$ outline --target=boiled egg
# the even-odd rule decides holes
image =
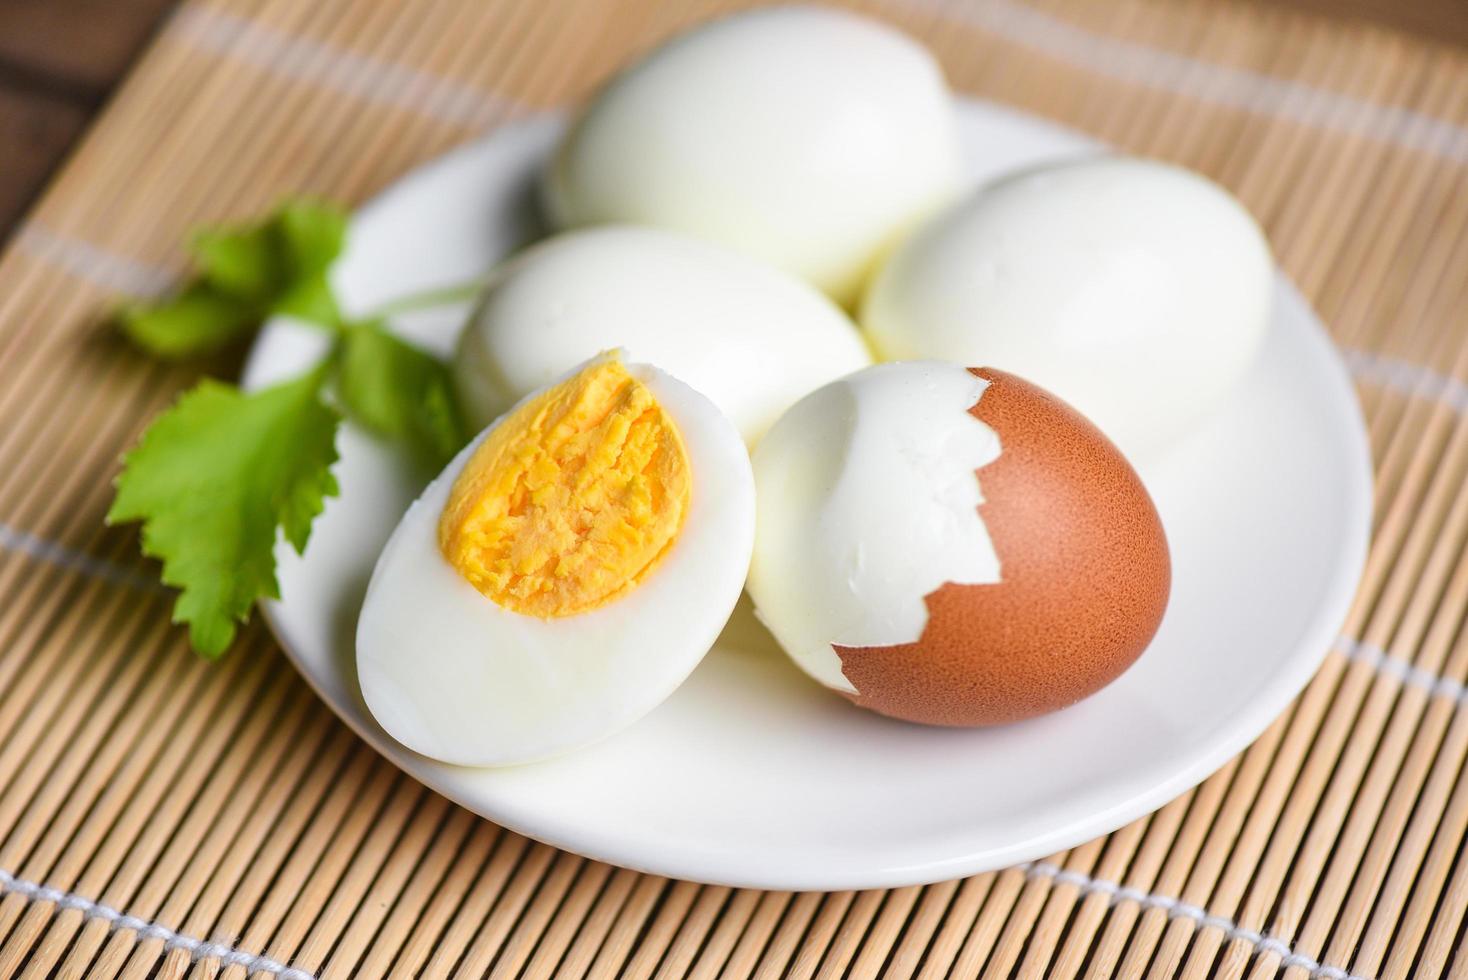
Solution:
[[[561,145],[543,184],[549,213],[562,226],[623,222],[652,225],[704,237],[748,254],[811,282],[843,304],[854,301],[877,256],[894,238],[955,193],[960,174],[954,106],[937,62],[920,45],[878,21],[823,7],[793,6],[739,13],[705,24],[666,43],[616,77],[588,104]]]
[[[642,717],[678,687],[709,649],[740,596],[753,543],[754,493],[748,454],[736,430],[709,400],[657,368],[623,362],[616,354],[596,358],[520,402],[457,456],[404,515],[376,563],[357,626],[357,666],[362,694],[374,717],[391,736],[419,753],[451,763],[480,766],[515,764],[548,757],[606,737]]]
[[[476,425],[486,425],[530,391],[538,389],[575,364],[610,348],[624,348],[632,359],[652,363],[700,391],[728,416],[751,444],[796,400],[828,381],[872,362],[855,324],[827,298],[803,282],[719,246],[669,232],[629,226],[612,226],[560,234],[528,249],[497,270],[460,338],[453,368],[460,398]]]
[[[753,454],[759,517],[748,588],[758,615],[795,662],[815,680],[862,706],[901,719],[939,725],[976,726],[1016,721],[1073,704],[1119,676],[1145,649],[1160,623],[1170,591],[1170,557],[1162,525],[1144,485],[1119,451],[1078,412],[1045,391],[1009,373],[933,361],[882,364],[827,385],[799,402],[779,420]]]
[[[1010,370],[1057,394],[1085,414],[1131,458],[1142,460],[1164,451],[1218,404],[1239,381],[1260,348],[1270,316],[1274,269],[1268,242],[1250,214],[1222,188],[1194,172],[1156,161],[1116,156],[1083,159],[1029,170],[990,184],[923,226],[893,254],[876,276],[862,306],[860,320],[881,359],[940,359]]]

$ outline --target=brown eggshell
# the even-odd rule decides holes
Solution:
[[[1076,410],[1037,386],[1002,371],[980,367],[970,372],[991,383],[970,412],[995,430],[1002,446],[999,458],[977,471],[984,500],[979,509],[999,557],[1001,583],[978,585],[946,584],[924,598],[930,618],[916,643],[880,647],[835,647],[859,705],[902,719],[938,725],[985,726],[1021,720],[1071,705],[1113,681],[1143,652],[1159,626],[1170,593],[1170,557],[1159,515],[1134,469],[1104,435]]]

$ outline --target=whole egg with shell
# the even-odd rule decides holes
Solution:
[[[882,364],[825,386],[800,401],[774,426],[753,455],[759,517],[748,589],[760,618],[798,665],[816,681],[877,712],[916,722],[963,726],[990,725],[1027,718],[1072,704],[1115,679],[1142,653],[1161,622],[1170,591],[1171,565],[1165,534],[1147,490],[1120,452],[1085,418],[1051,394],[1007,372],[933,361]]]

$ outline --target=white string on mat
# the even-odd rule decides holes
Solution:
[[[179,8],[170,25],[171,32],[205,49],[248,62],[282,77],[306,81],[362,100],[399,108],[450,124],[479,128],[520,110],[520,105],[487,92],[417,68],[348,51],[326,43],[288,35],[240,16],[206,6],[190,5]]]
[[[1459,413],[1468,413],[1468,383],[1407,361],[1352,348],[1342,348],[1341,353],[1352,373],[1357,379],[1377,384],[1401,393],[1444,402]]]
[[[1397,105],[1384,105],[1256,71],[1216,64],[1136,42],[1097,33],[1013,0],[979,0],[951,5],[940,0],[886,0],[889,6],[921,9],[945,20],[973,27],[1021,46],[1028,47],[1092,73],[1263,115],[1283,118],[1315,128],[1359,134],[1375,140],[1459,162],[1468,162],[1468,128]]]
[[[103,921],[113,930],[129,930],[135,932],[140,940],[162,940],[165,950],[179,949],[187,953],[192,960],[217,959],[224,966],[240,966],[250,973],[264,972],[285,980],[316,980],[315,974],[288,966],[267,956],[245,952],[227,944],[202,940],[182,934],[159,924],[130,915],[78,895],[18,878],[0,869],[0,889],[20,895],[29,901],[48,902],[60,909],[78,910],[87,918]]]
[[[1031,878],[1045,878],[1055,883],[1073,885],[1083,892],[1103,894],[1109,897],[1111,903],[1132,902],[1142,907],[1163,911],[1168,917],[1189,919],[1203,928],[1218,929],[1229,940],[1239,940],[1254,946],[1257,952],[1280,956],[1282,968],[1303,968],[1314,978],[1325,980],[1369,980],[1343,969],[1323,964],[1313,958],[1294,952],[1284,940],[1243,927],[1226,917],[1210,914],[1204,909],[1169,896],[1155,894],[1115,882],[1064,869],[1046,861],[1015,866]]]
[[[1468,705],[1468,687],[1456,679],[1438,674],[1417,666],[1402,658],[1395,656],[1378,646],[1341,635],[1334,644],[1334,649],[1350,660],[1361,662],[1377,672],[1395,679],[1403,683],[1423,689],[1431,696],[1447,698]]]
[[[197,939],[75,894],[24,880],[0,869],[0,888],[18,894],[30,901],[48,902],[60,909],[71,909],[108,924],[111,930],[133,930],[140,940],[162,940],[165,949],[181,949],[193,959],[217,959],[224,965],[238,965],[250,973],[265,972],[285,980],[317,980],[311,972],[288,966],[265,955],[250,953],[222,943]],[[1242,927],[1226,917],[1209,914],[1206,910],[1173,898],[1068,870],[1044,861],[1014,866],[1030,878],[1045,878],[1057,884],[1071,884],[1084,892],[1105,894],[1113,904],[1126,901],[1165,912],[1169,918],[1188,918],[1204,928],[1217,928],[1230,940],[1239,940],[1253,945],[1258,952],[1279,955],[1282,968],[1301,967],[1320,980],[1369,980],[1294,952],[1285,941]]]
[[[21,554],[57,567],[77,572],[87,577],[98,579],[141,591],[168,594],[169,590],[159,582],[139,569],[130,568],[87,554],[0,522],[0,550]]]
[[[78,279],[111,291],[134,297],[146,298],[163,295],[175,286],[178,280],[177,271],[148,264],[110,251],[81,239],[56,233],[32,219],[22,222],[11,241],[11,247],[33,258],[58,268]]]
[[[1461,162],[1468,162],[1468,128],[1397,105],[1384,105],[1251,70],[1210,63],[1155,47],[1094,32],[1012,0],[982,0],[954,5],[935,0],[887,0],[889,7],[914,7],[1042,52],[1094,73],[1137,83],[1260,114],[1286,118],[1305,125],[1354,133]],[[290,36],[243,17],[208,8],[189,6],[177,12],[172,25],[183,36],[220,54],[238,57],[285,76],[307,80],[370,101],[381,102],[453,123],[483,124],[518,107],[487,92],[404,65],[351,52],[323,43]],[[435,90],[419,96],[424,86]]]

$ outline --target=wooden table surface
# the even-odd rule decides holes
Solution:
[[[0,238],[8,233],[128,69],[175,0],[0,0]]]
[[[175,4],[175,0],[0,0],[0,240],[5,239],[93,116],[100,110],[163,18]],[[1223,2],[1285,3],[1336,17],[1360,18],[1388,24],[1403,30],[1468,45],[1468,0],[1219,0]]]

